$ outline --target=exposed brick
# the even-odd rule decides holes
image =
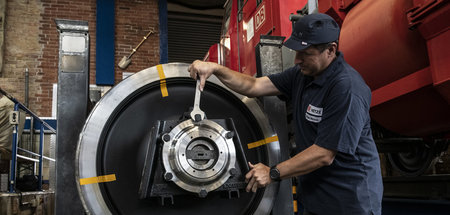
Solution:
[[[24,81],[24,74],[25,68],[29,68],[29,107],[40,116],[50,116],[51,112],[53,84],[57,82],[59,39],[59,35],[54,22],[55,18],[62,19],[84,20],[89,22],[90,44],[90,83],[95,84],[95,62],[96,0],[80,0],[76,1],[62,0],[20,1],[7,0],[5,34],[5,41],[4,64],[0,76],[0,87],[6,90],[23,103],[25,90]],[[152,26],[158,32],[158,5],[157,0],[130,0],[128,1],[115,1],[115,20],[115,65],[120,61],[123,56],[127,56],[131,51],[142,39]],[[157,33],[147,40],[133,56],[133,63],[128,67],[127,72],[136,72],[155,65],[159,63],[159,34]],[[115,80],[116,84],[121,81],[123,71],[115,66]]]

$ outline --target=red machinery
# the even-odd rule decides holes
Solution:
[[[359,71],[373,91],[371,115],[373,119],[384,127],[397,133],[410,136],[450,135],[450,55],[447,50],[450,46],[450,5],[448,0],[398,0],[396,1],[361,1],[345,13],[341,13],[339,17],[343,20],[340,41],[340,47],[350,65]],[[345,6],[338,7],[329,3],[334,1],[319,1],[319,11],[339,15],[330,11],[338,11]],[[357,1],[342,1],[346,2],[359,2]]]
[[[450,55],[448,51],[450,47],[450,0],[379,0],[375,1],[365,0],[318,0],[318,12],[326,13],[333,17],[341,26],[339,49],[343,52],[346,61],[360,73],[372,90],[371,118],[390,133],[395,133],[397,139],[406,140],[410,137],[418,138],[425,144],[434,143],[438,140],[448,143],[450,136]],[[254,76],[256,72],[255,47],[259,42],[259,35],[290,36],[292,25],[288,16],[303,8],[308,0],[258,0],[240,1],[228,1],[220,46],[214,45],[210,50],[209,56],[211,61],[216,61],[233,69]],[[410,160],[411,154],[399,154],[392,161],[407,173],[423,172],[423,158],[428,156],[419,153],[430,153],[436,155],[436,150],[423,150],[423,144],[418,144],[414,152],[417,159]],[[446,147],[440,147],[441,152]]]
[[[218,62],[234,70],[251,75],[255,75],[256,71],[255,54],[255,46],[259,43],[260,35],[275,35],[288,37],[291,33],[292,29],[292,25],[288,15],[295,13],[305,5],[308,0],[285,0],[281,1],[275,0],[251,0],[247,1],[237,0],[232,1],[228,1],[225,7],[226,12],[222,29],[222,36],[219,48],[217,44],[211,47],[209,53],[209,60],[218,59]],[[216,52],[217,48],[221,51]],[[219,52],[219,57],[216,56]]]

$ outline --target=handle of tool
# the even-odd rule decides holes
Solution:
[[[197,79],[196,86],[195,96],[194,101],[194,108],[200,108],[200,102],[201,92],[199,88],[200,88],[200,79]]]
[[[129,59],[138,49],[149,36],[153,33],[154,33],[153,29],[149,31],[146,36],[143,37],[143,41],[142,39],[141,42],[135,47],[127,58]]]

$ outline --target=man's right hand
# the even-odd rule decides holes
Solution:
[[[207,62],[198,60],[196,60],[189,66],[188,71],[189,72],[191,77],[195,79],[199,78],[200,80],[200,90],[203,91],[205,85],[206,79],[207,79],[212,75],[219,65],[215,63],[211,62]]]

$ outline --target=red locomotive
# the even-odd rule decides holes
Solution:
[[[349,0],[318,0],[317,11],[331,15],[341,26],[339,46],[347,62],[360,72],[372,90],[371,116],[374,123],[374,135],[378,142],[380,151],[390,152],[388,156],[393,166],[407,175],[422,174],[430,165],[438,154],[447,148],[450,136],[450,54],[446,51],[450,49],[450,0],[385,0],[371,1]],[[257,70],[255,55],[255,48],[260,40],[260,35],[268,35],[290,37],[292,23],[289,19],[291,14],[295,14],[307,4],[307,0],[236,0],[227,2],[221,41],[209,49],[208,60],[218,62],[240,72],[254,76]]]

